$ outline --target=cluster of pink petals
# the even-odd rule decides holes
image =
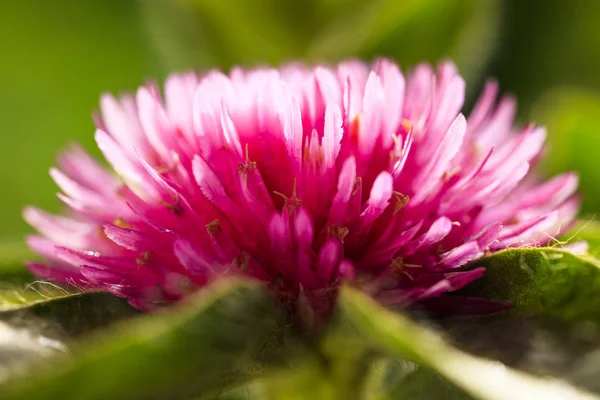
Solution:
[[[568,173],[541,184],[529,173],[545,142],[545,129],[529,125],[520,130],[513,127],[515,104],[512,98],[497,99],[497,84],[489,82],[468,119],[461,114],[466,86],[453,65],[445,62],[435,71],[428,65],[419,65],[405,77],[393,62],[381,59],[370,65],[351,60],[333,67],[290,65],[280,69],[233,69],[228,76],[216,71],[170,76],[164,86],[164,99],[155,84],[140,88],[135,96],[101,97],[102,118],[97,118],[96,142],[116,175],[75,147],[63,153],[51,175],[63,192],[57,196],[70,208],[67,216],[54,216],[32,207],[25,211],[25,219],[42,234],[28,238],[29,246],[46,259],[43,263],[30,263],[30,270],[40,277],[86,288],[105,289],[143,309],[174,301],[220,277],[242,275],[261,280],[283,298],[293,301],[304,294],[316,309],[330,305],[341,280],[354,281],[384,302],[406,306],[458,290],[484,274],[482,267],[466,271],[459,268],[485,254],[509,247],[543,245],[568,225],[578,211],[577,176]]]

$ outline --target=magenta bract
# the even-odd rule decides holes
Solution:
[[[162,98],[154,84],[140,88],[135,96],[101,97],[101,117],[97,118],[96,142],[116,175],[76,147],[66,150],[50,173],[63,192],[58,196],[70,208],[67,216],[54,216],[29,207],[24,218],[42,234],[28,239],[29,245],[47,261],[28,265],[37,276],[86,288],[103,288],[143,309],[176,300],[216,279],[242,275],[262,281],[284,299],[293,301],[302,295],[317,309],[329,309],[335,297],[340,281],[354,281],[383,302],[408,306],[460,289],[485,273],[479,268],[464,271],[459,268],[485,254],[509,247],[543,245],[566,228],[578,210],[577,177],[570,173],[540,184],[529,171],[545,141],[545,129],[529,125],[520,130],[513,126],[515,103],[511,97],[497,101],[497,84],[489,83],[468,119],[461,114],[466,86],[453,65],[445,62],[435,73],[429,65],[419,65],[405,77],[393,62],[379,59],[371,66],[352,60],[333,67],[292,65],[278,69],[233,69],[228,76],[214,70],[205,74],[174,75],[167,79]]]

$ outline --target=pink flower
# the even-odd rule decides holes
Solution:
[[[170,76],[164,86],[164,100],[154,84],[139,88],[135,97],[126,94],[118,100],[106,94],[101,100],[102,117],[97,117],[96,141],[116,176],[75,146],[64,153],[50,173],[63,192],[57,196],[70,208],[67,216],[54,216],[34,208],[25,209],[25,219],[42,234],[28,238],[29,246],[47,260],[29,264],[30,270],[41,278],[107,290],[141,308],[174,301],[216,279],[238,274],[262,281],[288,302],[306,296],[315,309],[328,310],[341,280],[355,281],[383,302],[408,306],[460,289],[483,275],[482,267],[466,271],[459,268],[485,254],[509,247],[543,245],[568,225],[578,211],[577,176],[568,173],[541,184],[529,173],[545,142],[545,129],[529,125],[522,129],[513,128],[515,101],[509,97],[496,102],[497,84],[490,82],[467,120],[461,113],[466,85],[451,63],[442,64],[435,74],[429,65],[419,65],[405,78],[394,63],[380,59],[371,66],[352,60],[333,67],[292,65],[279,69],[232,70],[229,76],[216,72]],[[477,301],[465,299],[466,304],[477,307]],[[445,303],[457,299],[443,295]]]

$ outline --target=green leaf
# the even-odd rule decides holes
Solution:
[[[436,399],[440,398],[452,400],[472,399],[455,386],[445,380],[438,374],[430,370],[422,368],[412,362],[394,357],[381,357],[372,364],[369,372],[369,376],[363,390],[364,400],[395,400],[400,399],[421,400]]]
[[[256,380],[250,383],[236,388],[216,396],[209,399],[212,400],[253,400],[265,399],[269,398],[265,396],[264,388],[260,381]]]
[[[61,287],[52,283],[47,282],[37,281],[29,284],[24,287],[10,283],[6,283],[0,292],[0,313],[4,313],[31,307],[44,303],[50,303],[67,298],[80,295],[80,293],[74,290]]]
[[[472,263],[473,268],[482,266],[486,268],[484,276],[460,292],[461,294],[511,302],[515,311],[520,311],[567,320],[576,319],[587,319],[600,322],[600,261],[588,254],[576,254],[556,248],[532,248],[507,249],[485,257]]]
[[[475,399],[484,400],[545,399],[556,399],[591,400],[600,398],[575,388],[559,380],[548,378],[537,378],[509,368],[500,363],[467,354],[452,347],[435,332],[416,323],[404,316],[384,309],[366,295],[354,289],[346,287],[342,289],[339,303],[341,312],[341,318],[347,320],[365,342],[384,352],[416,362],[423,368],[434,372]],[[428,382],[421,390],[439,390],[433,386],[434,381],[428,380],[421,376],[412,375],[412,379]]]
[[[62,340],[68,340],[106,326],[118,320],[125,319],[138,315],[140,313],[129,305],[126,300],[105,292],[89,292],[83,293],[71,291],[46,282],[37,282],[28,285],[25,289],[7,289],[0,292],[0,321],[5,321],[14,326],[29,328],[42,328],[48,333],[52,332],[56,337]]]
[[[339,399],[352,400],[360,400],[364,399],[363,383],[372,358],[368,351],[364,355],[364,345],[356,346],[342,338],[329,339],[328,343],[315,343],[311,346],[305,347],[303,354],[294,361],[293,368],[277,371],[263,380],[263,388],[267,398],[274,400],[335,400]]]
[[[600,324],[585,320],[575,320],[563,321],[541,316],[529,315],[525,313],[513,313],[500,315],[465,319],[447,319],[439,322],[450,343],[469,353],[499,361],[511,367],[540,376],[553,376],[560,377],[577,386],[600,393],[600,385],[596,379],[589,379],[593,372],[599,370],[600,364],[596,365],[594,361],[600,354]]]
[[[425,368],[417,367],[414,371],[398,381],[394,386],[384,389],[377,398],[377,400],[391,400],[395,399],[418,400],[440,399],[451,400],[471,400],[473,398],[447,381],[437,373]]]
[[[51,335],[46,334],[45,329],[35,329],[16,327],[2,321],[0,321],[0,384],[15,375],[25,370],[33,364],[41,359],[65,352],[67,348],[64,343]]]
[[[197,294],[179,308],[166,310],[115,326],[84,345],[74,348],[75,357],[58,360],[51,366],[12,383],[3,388],[3,399],[16,399],[33,398],[38,399],[77,398],[82,400],[103,399],[149,399],[186,398],[211,395],[247,381],[263,373],[264,363],[269,361],[282,340],[285,318],[279,303],[266,288],[259,284],[240,281],[216,283],[211,288]]]
[[[534,107],[532,115],[535,121],[546,126],[548,130],[548,155],[542,160],[541,168],[548,175],[554,175],[568,171],[576,171],[580,177],[580,189],[583,201],[581,209],[593,215],[600,209],[600,181],[598,175],[598,149],[600,145],[600,96],[596,93],[587,90],[571,87],[561,87],[550,90],[544,94]]]
[[[68,351],[70,343],[79,337],[122,319],[140,314],[124,300],[107,293],[93,292],[81,293],[63,288],[47,282],[36,281],[24,287],[20,284],[6,283],[0,293],[0,382],[28,368],[38,362],[55,354]]]

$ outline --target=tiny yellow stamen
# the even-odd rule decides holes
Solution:
[[[390,265],[390,273],[394,276],[398,278],[402,275],[406,266],[402,257],[398,257],[394,259]]]
[[[232,265],[237,266],[240,270],[244,271],[248,269],[249,267],[249,257],[246,253],[242,252],[242,254],[234,258]]]
[[[257,166],[256,162],[251,161],[249,155],[249,148],[247,143],[245,146],[245,162],[243,163],[239,163],[238,166],[238,171],[247,174],[251,169],[255,169]]]
[[[353,120],[352,123],[350,131],[350,135],[352,139],[357,140],[358,137],[360,132],[360,114],[357,114]]]
[[[518,217],[517,216],[513,216],[511,217],[505,221],[505,224],[508,225],[518,224],[520,221]]]
[[[181,206],[179,196],[177,193],[173,194],[171,193],[170,195],[173,200],[173,203],[168,202],[163,200],[159,201],[160,204],[171,210],[174,214],[178,216],[182,214],[183,214],[183,209]]]
[[[359,177],[357,177],[354,182],[353,187],[352,195],[356,195],[360,188],[361,178]]]
[[[143,251],[145,252],[140,253],[139,257],[136,259],[136,263],[139,269],[142,265],[146,265],[151,261],[152,257],[152,253],[148,251]]]
[[[207,224],[205,227],[208,233],[211,237],[218,233],[222,230],[220,223],[217,218]]]
[[[392,148],[389,152],[390,156],[390,163],[392,164],[401,157],[402,153],[401,147],[402,143],[400,139],[397,135],[392,133],[392,137],[394,144]]]
[[[451,177],[455,175],[460,171],[460,166],[459,168],[458,166],[453,169],[449,171],[445,171],[441,178],[443,182],[447,180]]]
[[[342,243],[344,243],[344,238],[348,235],[349,231],[348,227],[343,227],[338,224],[334,224],[328,227],[328,236],[331,237],[337,238]]]
[[[293,190],[292,197],[288,198],[285,194],[282,193],[277,191],[273,191],[274,194],[284,199],[284,208],[288,208],[290,212],[294,212],[302,203],[302,200],[297,197],[297,191],[296,187],[297,183],[296,179],[294,179]]]
[[[155,170],[160,174],[164,174],[169,173],[174,171],[177,166],[180,162],[180,158],[178,154],[174,152],[173,157],[173,159],[170,165],[163,167],[156,167]]]
[[[195,286],[191,280],[186,276],[182,276],[178,282],[178,287],[181,291],[185,293],[190,294],[194,292]]]
[[[413,125],[412,124],[410,120],[406,119],[402,119],[401,124],[401,125],[407,133],[408,132],[411,130]]]
[[[393,195],[395,200],[395,204],[394,208],[393,215],[395,215],[399,212],[405,207],[409,200],[409,197],[399,192],[395,191],[394,190]]]
[[[316,153],[314,155],[315,157],[311,159],[311,153],[309,148],[305,148],[304,153],[304,161],[307,163],[314,162],[314,164],[318,165],[322,164],[322,163],[324,159],[324,153],[323,149],[320,145],[317,149]]]
[[[131,229],[132,227],[130,224],[121,217],[118,217],[114,220],[113,225],[124,229]]]

